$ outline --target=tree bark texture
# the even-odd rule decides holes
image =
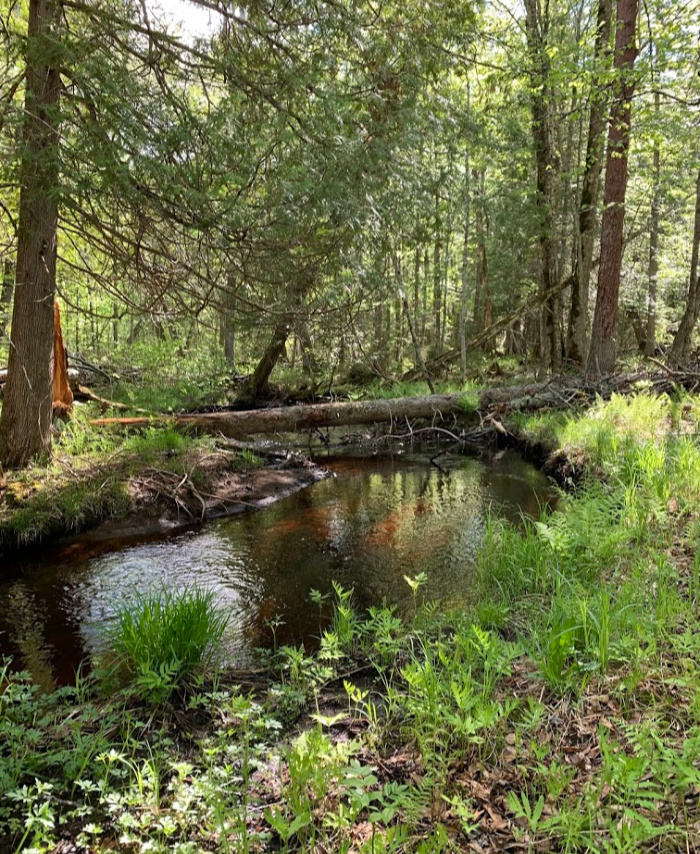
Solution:
[[[57,301],[54,305],[53,361],[52,402],[53,414],[65,419],[72,413],[74,400],[73,393],[70,386],[68,374],[68,362],[66,349],[63,340],[60,316],[60,310]]]
[[[540,217],[539,236],[541,263],[540,287],[543,293],[549,292],[557,280],[557,256],[554,229],[554,213],[556,205],[556,169],[552,127],[553,95],[550,78],[549,41],[549,3],[543,11],[540,0],[525,0],[526,18],[526,33],[531,66],[532,129],[535,147],[537,178],[537,203]],[[553,370],[561,368],[561,330],[559,320],[561,301],[560,294],[555,293],[544,304],[542,354]]]
[[[650,223],[650,237],[648,274],[649,278],[648,287],[648,303],[646,323],[645,346],[645,354],[653,357],[656,347],[656,319],[659,261],[658,257],[661,199],[661,170],[660,149],[658,139],[654,141],[653,158],[653,180]],[[655,108],[658,114],[660,107],[660,96],[657,91],[655,98]]]
[[[592,269],[594,242],[597,223],[597,209],[604,154],[606,109],[608,100],[606,91],[601,85],[592,90],[585,164],[579,207],[578,228],[576,255],[572,275],[572,287],[567,346],[567,357],[575,363],[583,365],[587,350],[590,278]],[[595,64],[599,66],[610,42],[612,7],[611,0],[600,0],[597,15],[597,28],[594,52]]]
[[[189,428],[208,433],[221,433],[227,437],[236,437],[259,433],[288,432],[326,427],[367,424],[417,418],[439,418],[446,415],[457,414],[462,411],[461,394],[445,394],[422,397],[408,397],[389,400],[379,400],[291,406],[239,412],[212,413],[174,416],[166,421],[178,427]],[[155,422],[149,418],[98,419],[90,423],[96,426],[120,425],[131,427],[146,426]]]
[[[608,141],[603,214],[601,230],[601,248],[598,277],[598,287],[587,367],[587,374],[594,377],[614,372],[616,357],[616,338],[623,245],[623,228],[624,224],[631,122],[631,101],[634,89],[633,69],[637,53],[636,40],[636,22],[639,0],[617,0],[614,93],[608,129]]]
[[[694,227],[688,295],[682,320],[673,342],[669,358],[673,364],[681,364],[686,360],[690,349],[692,334],[700,314],[700,287],[699,266],[700,240],[700,171],[697,176],[696,189],[696,202],[694,220]]]
[[[25,466],[33,456],[51,449],[54,299],[56,279],[58,207],[56,187],[58,181],[59,107],[61,84],[59,72],[49,61],[56,55],[60,9],[59,0],[30,0],[27,51],[25,118],[21,167],[16,282],[12,321],[7,383],[0,426],[0,461],[8,468]]]

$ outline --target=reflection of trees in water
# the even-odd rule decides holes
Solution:
[[[6,610],[4,615],[11,644],[15,647],[19,655],[19,661],[16,661],[22,668],[30,672],[35,682],[45,691],[51,691],[57,687],[51,663],[51,651],[47,646],[44,636],[46,617],[36,599],[20,582],[11,586],[6,596]]]
[[[182,542],[177,540],[141,547],[61,569],[61,586],[49,571],[28,574],[12,588],[14,598],[6,603],[0,629],[7,627],[12,648],[45,687],[72,680],[72,670],[84,654],[84,643],[77,615],[89,625],[99,624],[125,592],[158,582],[170,588],[198,581],[220,591],[222,604],[228,603],[232,612],[231,652],[248,662],[253,648],[273,644],[270,624],[278,615],[284,623],[276,632],[278,643],[311,643],[319,634],[319,607],[310,601],[310,590],[331,595],[333,579],[354,590],[358,609],[380,604],[384,598],[410,610],[413,598],[402,576],[428,572],[425,597],[456,602],[468,597],[474,563],[490,501],[515,522],[520,511],[537,516],[540,500],[550,498],[544,478],[517,459],[500,458],[488,464],[468,458],[448,460],[446,473],[424,464],[394,468],[364,466],[292,496],[265,511],[216,524]],[[331,616],[328,602],[322,618]]]

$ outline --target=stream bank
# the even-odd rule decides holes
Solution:
[[[700,562],[698,558],[700,489],[700,401],[641,396],[596,404],[577,418],[548,414],[527,415],[519,427],[532,438],[554,436],[562,448],[588,461],[589,471],[607,473],[604,482],[591,476],[555,511],[519,528],[492,518],[476,558],[473,605],[442,613],[423,600],[425,579],[406,578],[413,607],[403,619],[379,603],[363,618],[346,590],[336,591],[331,622],[316,653],[303,648],[273,647],[263,673],[250,678],[223,674],[164,705],[149,700],[147,685],[105,699],[89,680],[42,698],[23,678],[8,676],[4,682],[0,779],[13,794],[0,818],[0,841],[13,851],[28,826],[30,843],[41,851],[69,852],[79,846],[101,854],[110,850],[194,853],[227,850],[245,851],[444,852],[558,851],[587,852],[690,851],[700,846]]]

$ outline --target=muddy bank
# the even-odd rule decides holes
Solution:
[[[99,552],[100,544],[165,535],[218,518],[263,508],[329,476],[327,471],[300,454],[290,454],[285,458],[262,461],[206,446],[194,446],[181,453],[168,452],[146,459],[116,457],[101,464],[93,463],[76,473],[69,460],[57,460],[60,471],[49,474],[44,472],[12,481],[0,497],[0,558],[57,543],[69,545],[79,542]]]
[[[519,426],[510,424],[508,428],[508,435],[495,434],[498,446],[517,451],[523,458],[532,464],[564,490],[574,489],[583,479],[586,474],[591,472],[584,458],[571,455],[564,449],[532,437],[522,430]]]
[[[270,505],[330,476],[329,472],[308,461],[304,464],[297,460],[289,467],[275,465],[241,471],[215,471],[210,473],[204,485],[195,486],[189,475],[180,477],[160,472],[133,479],[128,486],[134,498],[134,508],[126,517],[107,521],[81,535],[81,540],[96,543],[108,540],[138,538],[151,535],[166,534],[215,519],[261,509]]]

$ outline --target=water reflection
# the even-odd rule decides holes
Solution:
[[[256,514],[216,522],[201,529],[158,542],[143,543],[85,559],[64,551],[49,553],[20,579],[1,586],[0,652],[10,653],[46,687],[72,680],[74,669],[85,656],[99,648],[101,627],[114,617],[116,607],[139,594],[163,588],[180,589],[195,584],[213,591],[220,606],[229,612],[228,656],[233,664],[243,667],[253,662],[255,648],[272,642],[271,621],[282,621],[276,629],[278,643],[313,643],[319,632],[319,611],[308,599],[311,589],[330,595],[333,581],[354,589],[356,604],[362,608],[385,600],[406,608],[413,599],[403,576],[427,572],[426,596],[454,603],[468,597],[472,567],[489,505],[509,519],[517,520],[521,512],[537,516],[541,503],[552,498],[545,479],[517,456],[508,454],[490,461],[461,457],[441,457],[439,471],[422,455],[326,458],[321,461],[338,475]]]

